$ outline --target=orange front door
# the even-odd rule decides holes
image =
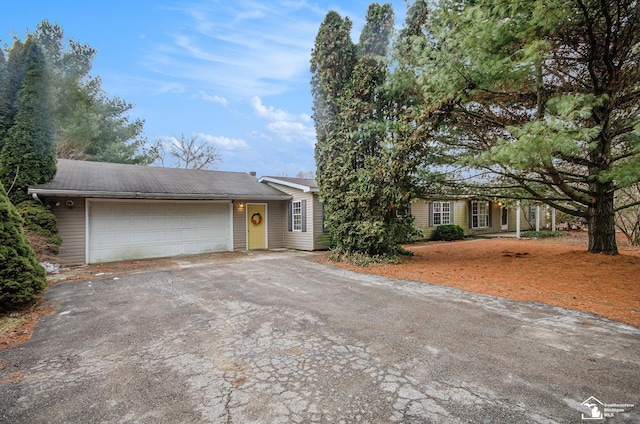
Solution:
[[[260,249],[267,249],[266,238],[266,205],[262,204],[247,204],[247,247],[249,250]]]

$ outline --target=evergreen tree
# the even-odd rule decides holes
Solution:
[[[141,137],[144,122],[138,119],[132,120],[126,115],[134,106],[118,97],[109,98],[102,88],[100,77],[91,77],[90,73],[96,52],[91,46],[70,40],[65,43],[64,32],[61,26],[44,20],[37,27],[33,35],[43,50],[49,72],[49,83],[52,94],[52,111],[55,127],[55,141],[59,158],[138,164],[148,164],[153,160],[138,151],[147,142]]]
[[[312,77],[311,82],[311,89],[313,97],[313,115],[317,138],[316,151],[317,167],[331,166],[325,162],[331,159],[331,152],[325,148],[329,136],[335,131],[338,124],[337,120],[340,113],[340,101],[344,89],[350,79],[355,62],[355,46],[350,37],[352,23],[347,16],[344,20],[336,11],[330,11],[321,25],[312,51],[311,64]]]
[[[4,53],[0,48],[0,143],[3,138],[2,134],[4,130],[9,126],[3,122],[5,119],[6,107],[1,106],[5,103],[4,97],[5,81],[7,71],[6,70],[6,61]],[[0,152],[2,148],[2,143],[0,145]]]
[[[0,155],[6,142],[6,137],[10,127],[14,125],[17,104],[16,100],[18,92],[25,74],[24,69],[24,44],[19,40],[15,40],[8,54],[6,61],[0,67]]]
[[[0,184],[0,261],[1,265],[0,270],[0,312],[5,311],[33,302],[37,296],[46,286],[45,270],[38,262],[22,230],[22,221],[14,206],[9,200],[2,184]]]
[[[5,109],[8,124],[3,132],[2,150],[0,152],[0,181],[9,187],[9,195],[14,205],[28,198],[27,189],[29,185],[42,183],[52,180],[56,171],[56,159],[53,135],[53,122],[51,118],[49,107],[48,82],[44,58],[35,38],[28,36],[23,46],[18,43],[13,47],[19,47],[17,52],[21,60],[8,70],[10,81]],[[12,62],[14,52],[13,48],[9,55],[9,62]],[[17,88],[16,96],[12,99],[15,88]]]
[[[406,40],[396,52],[421,85],[425,105],[416,125],[428,128],[428,137],[447,150],[450,165],[465,166],[476,179],[469,179],[468,190],[491,196],[507,196],[515,199],[542,201],[561,211],[588,220],[589,252],[617,254],[614,220],[616,210],[630,205],[613,206],[616,191],[640,181],[640,9],[636,0],[525,0],[513,2],[442,0],[427,15],[424,24],[406,28]],[[489,185],[481,184],[480,175],[491,176]]]
[[[416,161],[406,161],[406,145],[394,130],[393,112],[396,103],[385,86],[388,74],[388,50],[393,29],[393,11],[391,5],[371,4],[368,9],[365,25],[358,44],[354,46],[349,37],[351,24],[347,17],[343,20],[336,12],[329,12],[319,30],[312,56],[312,92],[314,96],[314,119],[317,135],[316,156],[318,185],[326,213],[326,224],[336,245],[336,253],[346,255],[363,254],[370,257],[390,257],[402,251],[400,244],[410,239],[415,230],[407,214],[410,198],[410,175]]]

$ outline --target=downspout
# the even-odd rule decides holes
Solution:
[[[37,193],[33,192],[34,193],[30,193],[32,194],[32,198],[36,201],[37,201],[42,204],[44,205],[44,202],[39,198]]]

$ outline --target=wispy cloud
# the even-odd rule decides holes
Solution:
[[[200,132],[198,133],[192,133],[190,137],[185,137],[188,139],[195,137],[198,145],[203,144],[209,144],[213,146],[227,151],[244,150],[250,148],[244,140],[222,136],[217,136]],[[168,150],[173,145],[178,145],[178,138],[175,136],[160,136],[155,139],[160,142],[164,148]]]
[[[315,131],[311,123],[311,118],[306,114],[292,114],[283,110],[270,106],[265,106],[260,97],[255,96],[251,99],[250,103],[257,116],[268,121],[267,130],[271,133],[275,135],[277,139],[287,142],[301,141],[313,146],[315,142]]]
[[[147,56],[148,65],[156,71],[170,77],[189,80],[201,87],[227,97],[233,94],[242,96],[279,94],[286,90],[290,84],[307,83],[310,52],[318,26],[323,17],[315,8],[302,1],[288,1],[260,2],[243,0],[232,2],[202,2],[190,3],[188,7],[173,10],[183,13],[184,21],[171,31],[169,40],[156,44],[154,52]]]
[[[304,141],[314,146],[315,141],[315,131],[313,127],[306,126],[299,122],[278,121],[268,124],[267,128],[275,134],[279,136],[279,139],[287,142],[298,141],[296,140]]]
[[[255,112],[258,117],[269,120],[278,121],[287,121],[298,120],[309,121],[310,117],[306,114],[294,115],[279,109],[276,109],[272,106],[267,106],[263,105],[260,97],[256,96],[251,98],[250,103]]]
[[[226,98],[215,95],[210,95],[201,90],[200,92],[199,92],[202,99],[206,101],[221,104],[221,105],[226,107],[228,105],[228,101]]]
[[[213,145],[221,148],[225,150],[243,150],[248,149],[249,146],[247,144],[244,140],[240,139],[231,138],[222,136],[216,136],[208,134],[202,133],[198,133],[194,134],[199,138],[198,139]]]

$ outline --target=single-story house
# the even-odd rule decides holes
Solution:
[[[94,263],[215,252],[286,248],[311,251],[328,249],[330,232],[324,226],[324,209],[318,198],[318,185],[314,179],[265,176],[257,180],[254,173],[180,169],[59,159],[57,173],[51,182],[29,187],[29,193],[49,207],[57,219],[58,228],[62,241],[58,258],[66,264]],[[416,200],[410,205],[417,227],[422,229],[424,238],[430,238],[439,224],[457,224],[464,228],[467,235],[494,233],[548,227],[547,210],[538,205],[526,206],[520,210],[507,209],[499,203],[470,198],[450,200]]]
[[[448,200],[434,199],[414,200],[411,205],[411,213],[414,217],[415,223],[423,232],[423,237],[427,239],[431,238],[437,226],[444,224],[451,224],[458,225],[464,229],[465,235],[477,235],[534,230],[539,230],[543,228],[550,228],[554,213],[546,206],[538,204],[531,204],[515,209],[506,207],[500,202],[493,202],[472,197],[468,198]]]
[[[261,182],[249,173],[168,168],[58,159],[57,175],[48,183],[29,187],[29,193],[50,207],[57,219],[59,233],[62,239],[59,256],[62,262],[69,264],[93,263],[225,251],[288,248],[307,250],[325,249],[328,244],[328,237],[322,227],[322,208],[317,201],[317,186],[313,180],[265,178]]]

